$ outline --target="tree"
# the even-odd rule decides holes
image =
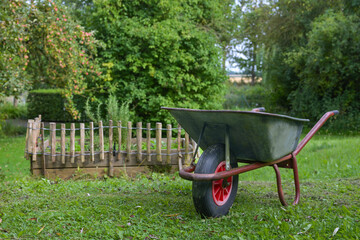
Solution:
[[[251,1],[245,0],[239,2],[242,10],[240,25],[240,29],[236,35],[237,43],[235,50],[236,55],[234,59],[243,73],[251,75],[251,85],[255,84],[257,79],[261,76],[262,67],[263,49],[263,45],[261,41],[262,33],[262,11],[263,1]]]
[[[167,1],[141,0],[127,1],[109,0],[107,1],[94,1],[94,24],[94,28],[97,32],[96,37],[106,43],[106,49],[100,52],[103,61],[108,63],[112,78],[116,88],[115,93],[122,102],[130,100],[130,108],[136,112],[137,120],[158,121],[169,117],[168,112],[160,110],[161,106],[201,108],[221,108],[223,85],[226,77],[220,62],[222,54],[215,32],[211,27],[214,21],[210,11],[222,5],[220,1]],[[218,18],[220,13],[215,13]]]
[[[261,65],[263,81],[274,90],[272,96],[275,105],[284,107],[287,112],[291,110],[291,104],[288,98],[289,94],[294,91],[299,87],[299,77],[287,61],[287,54],[303,46],[307,41],[307,34],[311,29],[313,21],[324,13],[328,8],[337,8],[341,9],[342,4],[342,0],[328,1],[306,0],[276,0],[269,1],[265,4],[260,4],[255,8],[244,15],[251,15],[252,14],[256,16],[256,21],[250,21],[250,23],[255,22],[257,23],[253,29],[259,46],[263,54],[261,61]]]
[[[357,112],[360,110],[360,78],[358,69],[360,69],[360,38],[358,34],[360,27],[359,21],[360,19],[356,14],[346,16],[341,12],[337,12],[330,10],[318,18],[312,23],[312,28],[308,35],[308,41],[306,45],[289,53],[287,60],[288,64],[293,67],[299,79],[299,87],[291,93],[291,101],[294,111],[310,118],[319,117],[323,112],[335,109],[339,109],[342,113]]]
[[[89,84],[96,85],[96,79],[98,80],[101,73],[98,65],[94,58],[98,45],[91,32],[86,32],[68,13],[67,9],[61,4],[56,1],[51,0],[45,1],[32,1],[6,0],[1,2],[0,12],[1,20],[0,24],[2,30],[0,44],[0,92],[4,95],[16,95],[24,90],[32,87],[38,85],[54,88],[64,88],[63,94],[67,99],[67,109],[75,118],[79,117],[78,112],[72,101],[72,97],[74,93],[78,94],[83,93]]]

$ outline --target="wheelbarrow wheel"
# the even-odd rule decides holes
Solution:
[[[219,217],[227,214],[235,199],[238,187],[238,174],[229,178],[212,181],[193,181],[192,191],[194,204],[197,212],[203,217]],[[217,144],[211,146],[204,151],[199,160],[195,169],[195,173],[209,174],[224,171],[226,170],[225,157],[225,146],[222,144]],[[237,167],[237,163],[233,156],[231,159],[231,167]]]

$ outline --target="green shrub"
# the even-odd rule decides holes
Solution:
[[[105,103],[100,100],[97,101],[96,112],[94,113],[93,109],[90,103],[89,98],[86,102],[85,107],[85,114],[89,119],[97,124],[102,120],[107,125],[111,119],[114,125],[116,125],[118,121],[121,121],[123,125],[126,125],[128,121],[132,118],[132,114],[129,109],[129,103],[125,101],[120,107],[115,95],[110,95]],[[122,134],[122,142],[126,140],[127,133],[125,130]],[[118,138],[118,132],[114,130],[114,137],[116,143]],[[102,114],[101,108],[105,109],[106,107],[106,112]]]
[[[3,103],[5,104],[0,104],[0,113],[2,114],[2,118],[5,119],[26,119],[27,117],[27,109],[26,105],[19,105],[16,107],[12,105],[14,104],[8,103]]]
[[[38,89],[36,90],[30,91],[27,99],[28,107],[28,118],[35,118],[39,115],[41,115],[43,121],[54,121],[61,122],[74,121],[70,114],[65,110],[65,99],[62,94],[62,89]],[[79,95],[74,95],[73,98],[74,102],[80,113],[84,113],[85,98]],[[85,114],[81,114],[82,116],[81,120],[86,120]]]
[[[250,110],[257,107],[264,107],[268,110],[270,103],[269,99],[271,93],[269,89],[260,84],[253,86],[246,85],[228,84],[228,88],[227,93],[225,96],[224,109],[235,109]]]

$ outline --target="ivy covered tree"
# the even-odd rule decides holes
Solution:
[[[144,0],[125,1],[111,0],[106,1],[94,0],[94,29],[97,33],[96,37],[106,43],[106,47],[100,54],[110,72],[110,76],[116,88],[115,93],[121,102],[130,101],[130,108],[136,112],[137,120],[158,121],[169,117],[166,111],[159,110],[161,106],[197,108],[207,108],[212,109],[221,107],[224,84],[226,77],[221,65],[222,52],[216,32],[221,30],[212,27],[223,12],[218,12],[223,9],[221,1],[195,1],[191,0],[183,1],[166,1]],[[214,18],[212,12],[217,12]]]
[[[46,0],[48,1],[36,0],[29,1],[23,0],[6,0],[0,2],[0,26],[1,30],[0,37],[0,94],[5,95],[17,95],[23,91],[37,85],[53,88],[63,88],[63,93],[67,100],[67,110],[72,114],[75,119],[79,117],[78,111],[74,105],[72,100],[73,94],[81,94],[91,85],[94,87],[103,81],[98,81],[101,73],[98,63],[94,59],[98,46],[92,32],[86,32],[69,14],[67,9],[60,3],[55,0]]]

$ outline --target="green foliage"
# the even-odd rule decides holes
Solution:
[[[264,48],[261,39],[262,34],[260,34],[262,30],[262,16],[263,12],[261,7],[263,7],[262,1],[242,0],[244,1],[239,1],[241,6],[242,12],[239,17],[240,21],[240,29],[238,30],[235,40],[238,44],[233,51],[237,53],[233,58],[233,60],[240,69],[241,73],[247,74],[251,76],[251,85],[254,85],[258,79],[262,76],[262,70],[263,54]]]
[[[53,121],[64,122],[76,120],[65,110],[66,98],[64,98],[63,91],[62,89],[38,89],[30,91],[27,100],[28,118],[33,119],[41,115],[43,121]],[[85,102],[85,98],[80,95],[74,95],[73,100],[79,112],[79,117],[81,117],[80,113],[84,112]],[[81,120],[86,120],[84,113]]]
[[[95,30],[97,38],[106,42],[106,49],[100,52],[103,61],[113,64],[111,71],[111,77],[116,87],[115,94],[121,102],[129,101],[131,110],[135,112],[137,118],[133,121],[152,121],[169,120],[170,116],[166,111],[160,110],[160,106],[199,108],[207,108],[212,109],[221,107],[224,80],[225,76],[220,63],[221,51],[217,44],[217,39],[212,29],[205,30],[197,23],[204,23],[204,26],[211,25],[213,19],[210,11],[221,4],[214,1],[153,1],[143,0],[118,2],[114,0],[108,1],[94,1]]]
[[[132,118],[132,114],[129,109],[129,102],[124,102],[120,107],[117,99],[115,95],[110,94],[105,104],[100,100],[97,101],[96,110],[95,114],[90,103],[90,99],[87,99],[85,106],[85,113],[90,120],[97,124],[102,121],[107,125],[111,119],[114,125],[117,125],[118,121],[122,121],[122,126],[127,126],[128,121]],[[122,131],[122,142],[126,142],[127,131]],[[118,132],[114,130],[114,139],[116,143],[118,140]],[[106,111],[101,111],[103,105]]]
[[[264,83],[272,88],[271,102],[286,109],[289,114],[317,120],[325,111],[339,109],[340,113],[338,125],[332,129],[340,129],[346,131],[359,131],[359,96],[358,92],[360,88],[357,72],[360,52],[359,38],[356,34],[359,30],[359,2],[342,0],[328,1],[304,0],[306,1],[280,0],[261,5],[245,14],[245,16],[253,16],[255,25],[251,30],[255,29],[255,36],[258,36],[257,41],[264,45],[264,53],[262,61]]]
[[[27,117],[27,107],[24,105],[20,105],[16,107],[9,103],[0,103],[0,137],[9,136],[15,136],[24,134],[26,131],[25,127],[21,127],[15,126],[10,123],[8,123],[4,120],[11,119],[26,119]]]
[[[64,111],[64,99],[62,96],[62,89],[53,89],[49,90],[45,89],[40,90],[34,90],[29,92],[27,100],[28,108],[28,115],[29,119],[33,119],[41,115],[43,121],[69,121],[71,118],[69,114]],[[64,116],[65,113],[65,118]]]
[[[96,109],[96,113],[95,114],[90,103],[90,99],[87,99],[85,106],[85,113],[91,121],[95,122],[97,124],[101,121],[108,123],[110,119],[111,120],[116,124],[119,120],[120,121],[124,124],[125,124],[129,121],[130,121],[131,114],[129,110],[129,103],[127,102],[123,103],[120,107],[116,97],[117,96],[111,95],[110,94],[105,104],[104,102],[103,102],[99,100],[97,102]],[[102,106],[105,106],[106,112],[102,112],[101,110]]]
[[[19,105],[15,107],[13,104],[9,103],[5,103],[1,104],[0,102],[0,112],[3,116],[3,119],[27,119],[27,106],[25,105]]]
[[[329,11],[314,21],[312,29],[308,35],[308,43],[303,47],[288,54],[288,63],[295,71],[299,77],[299,86],[290,96],[290,102],[292,103],[293,111],[309,118],[317,118],[325,111],[336,109],[340,110],[341,114],[354,116],[360,109],[360,97],[359,93],[360,85],[360,81],[358,71],[360,67],[360,39],[358,35],[360,28],[358,15],[346,16],[342,13]],[[352,129],[359,131],[360,117],[358,121],[353,123]]]
[[[265,107],[267,111],[269,111],[270,105],[269,99],[271,94],[271,90],[265,86],[258,84],[254,86],[230,84],[230,82],[227,86],[228,90],[225,96],[224,109],[243,109],[250,110],[257,107]]]
[[[99,77],[101,73],[98,64],[94,59],[97,48],[99,45],[93,36],[93,33],[85,32],[83,28],[70,16],[68,11],[60,2],[52,0],[48,1],[36,0],[32,1],[18,0],[6,0],[0,2],[0,24],[2,35],[0,46],[0,95],[18,95],[25,89],[42,86],[53,88],[64,88],[63,94],[67,100],[65,106],[72,116],[76,118],[80,115],[75,108],[72,98],[73,94],[78,94],[83,93],[88,86],[97,87],[102,86],[102,82]]]

